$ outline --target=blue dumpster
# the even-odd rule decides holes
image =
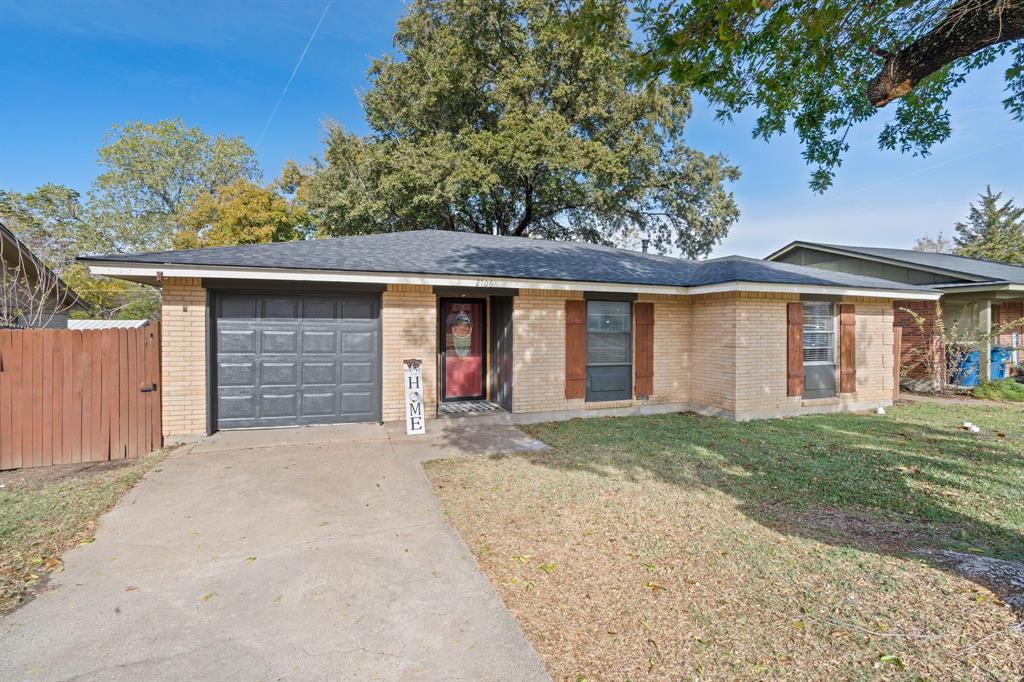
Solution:
[[[990,376],[992,380],[1004,379],[1007,375],[1006,371],[1009,363],[1012,359],[1012,348],[1008,347],[993,347],[991,353],[991,361]]]
[[[953,377],[953,383],[964,388],[972,388],[977,386],[980,370],[979,364],[980,356],[980,351],[973,351],[965,356],[960,366],[956,371]]]
[[[956,385],[966,388],[972,388],[978,385],[980,373],[980,351],[973,351],[965,356],[959,368],[953,376],[953,381]],[[1005,347],[992,347],[990,358],[990,380],[996,380],[1006,378],[1006,363],[1012,359],[1012,349]]]

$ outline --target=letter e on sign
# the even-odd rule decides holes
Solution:
[[[425,419],[423,401],[422,361],[418,359],[404,359],[405,411],[406,431],[408,435],[425,434]]]

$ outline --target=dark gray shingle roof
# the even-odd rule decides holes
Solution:
[[[735,256],[704,261],[687,260],[595,245],[444,231],[423,230],[305,241],[145,253],[82,257],[83,261],[121,262],[150,264],[377,272],[557,280],[638,285],[697,286],[737,281],[926,291],[921,287],[901,285],[885,280]]]
[[[815,246],[878,258],[902,262],[907,264],[959,273],[971,279],[983,279],[1001,283],[1024,284],[1024,266],[971,258],[950,254],[922,252],[906,249],[839,245],[800,241],[793,244],[815,247]]]

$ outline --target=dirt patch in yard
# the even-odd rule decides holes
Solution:
[[[986,487],[962,490],[953,498],[932,489],[942,477],[951,482],[961,470],[952,450],[974,453],[974,444],[930,421],[937,414],[902,413],[919,427],[880,420],[884,432],[872,433],[872,423],[833,417],[786,424],[735,425],[679,415],[538,427],[534,433],[553,445],[552,451],[535,455],[429,463],[427,469],[444,509],[519,622],[556,680],[725,679],[1018,679],[1024,674],[1024,636],[1012,611],[988,588],[912,550],[917,546],[955,547],[1019,557],[1018,517],[1012,500],[1024,460],[1003,439],[987,441],[966,465]],[[915,498],[905,487],[907,477],[921,479],[935,499]],[[858,486],[859,467],[898,474]],[[917,448],[934,452],[934,460],[908,463]],[[904,444],[897,462],[890,462],[892,440]],[[725,453],[754,450],[749,460]],[[1001,524],[989,521],[987,514],[1011,518]],[[988,496],[988,512],[975,496]],[[795,469],[779,477],[787,462]],[[832,431],[835,444],[820,437]],[[995,475],[988,465],[1005,467]]]
[[[54,482],[75,478],[84,479],[102,475],[114,470],[132,466],[138,460],[130,459],[124,459],[114,461],[68,464],[4,471],[0,471],[0,484],[3,488],[20,486],[33,482],[43,483]]]

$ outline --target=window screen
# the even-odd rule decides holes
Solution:
[[[587,365],[602,364],[631,364],[630,330],[630,302],[588,301],[587,324],[588,337],[587,344]]]
[[[587,381],[586,400],[591,401],[623,400],[632,398],[631,303],[618,301],[587,301]]]
[[[835,317],[832,303],[804,303],[803,348],[803,359],[805,364],[835,364]]]

